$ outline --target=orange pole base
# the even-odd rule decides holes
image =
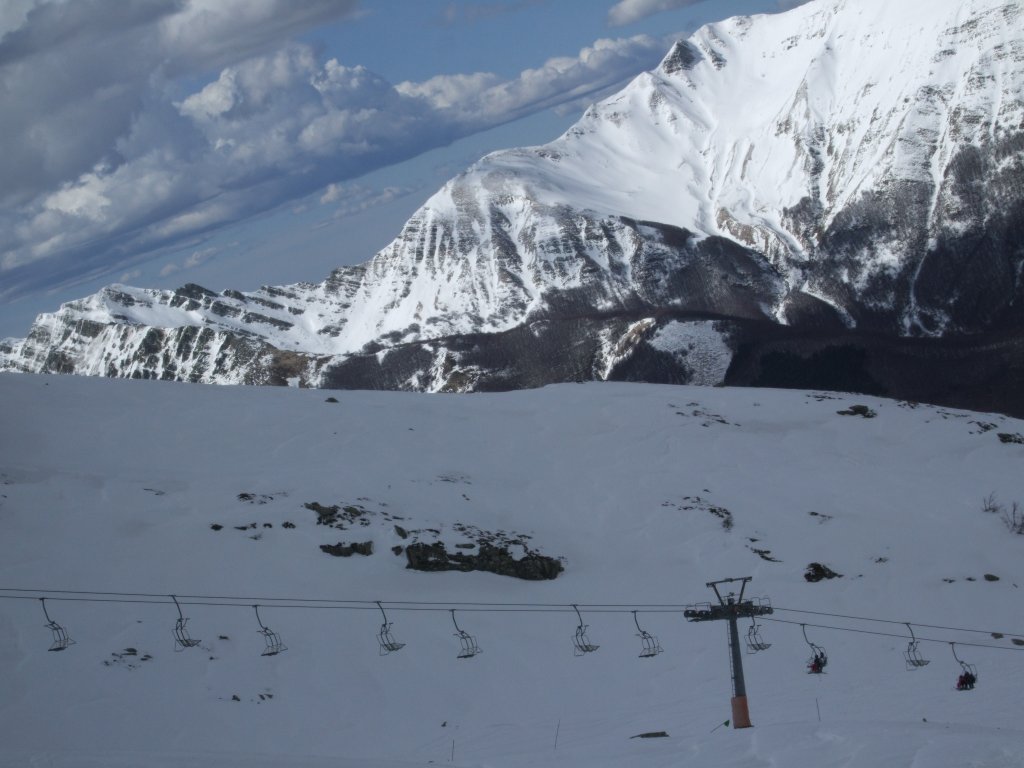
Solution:
[[[746,696],[740,696],[731,698],[733,729],[747,728],[752,727]]]

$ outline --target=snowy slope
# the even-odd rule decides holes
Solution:
[[[973,334],[1019,328],[1024,310],[1024,259],[1017,244],[1024,235],[1022,140],[1024,133],[1024,17],[1019,3],[1008,0],[815,0],[783,14],[736,18],[707,26],[673,48],[661,65],[589,110],[568,133],[545,146],[492,153],[444,186],[409,220],[395,241],[364,265],[337,269],[324,283],[216,294],[191,284],[172,292],[114,286],[39,318],[26,339],[0,342],[0,368],[225,383],[266,383],[443,390],[493,388],[502,377],[500,364],[466,360],[457,377],[437,374],[461,362],[446,340],[488,335],[496,358],[519,357],[496,337],[532,326],[541,361],[518,379],[598,378],[615,366],[607,353],[635,331],[633,324],[673,312],[841,331],[846,327],[891,335]],[[587,352],[576,376],[552,372],[551,358],[597,335],[604,341]],[[361,355],[378,355],[383,373],[367,375]],[[601,319],[600,328],[571,326],[580,317]],[[402,355],[415,345],[415,361]]]
[[[1024,446],[996,437],[1024,433],[1022,420],[875,399],[786,391],[606,384],[568,385],[499,395],[447,396],[363,392],[339,393],[331,404],[322,392],[0,375],[0,678],[0,765],[107,766],[397,766],[447,762],[465,766],[755,766],[1024,766],[1024,735],[1018,720],[1024,656],[1019,649],[1023,540],[980,506],[990,492],[1005,505],[1024,500],[1020,477]],[[723,627],[685,622],[678,608],[662,613],[640,608],[639,622],[662,641],[663,655],[643,661],[629,606],[706,602],[708,580],[745,575],[779,610],[761,625],[770,650],[744,657],[754,730],[711,729],[729,717],[729,671]],[[552,581],[526,581],[485,573],[410,571],[390,547],[407,545],[395,525],[416,536],[465,543],[465,526],[528,536],[531,549],[564,558],[565,571]],[[47,608],[77,642],[65,652],[52,654],[36,589],[150,593],[159,604],[47,600]],[[173,653],[171,594],[229,596],[219,600],[181,599],[199,648]],[[361,506],[367,523],[342,531],[318,526],[308,503]],[[827,675],[808,676],[800,622],[832,658]],[[376,599],[385,602],[401,652],[378,656]],[[913,622],[930,665],[911,673],[904,670],[905,621]],[[574,602],[581,605],[598,652],[573,658]],[[952,641],[981,677],[975,692],[956,693]],[[448,606],[485,651],[459,661]],[[289,649],[264,659],[252,603]],[[369,540],[375,544],[370,557],[331,558],[318,545]],[[550,613],[470,611],[465,603],[554,605]],[[296,607],[295,598],[371,602],[340,610]],[[843,577],[809,584],[802,573],[812,561],[828,565]],[[793,609],[892,620],[889,624],[802,613]],[[875,410],[874,419],[836,413],[857,403]],[[398,601],[432,602],[439,611],[403,610]],[[627,605],[627,613],[601,613],[593,604]],[[821,628],[813,624],[890,633],[892,637]],[[668,739],[629,739],[660,729]],[[711,507],[731,512],[731,530]]]

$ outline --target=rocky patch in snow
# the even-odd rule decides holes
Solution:
[[[431,544],[413,543],[404,548],[409,569],[424,571],[481,571],[533,581],[554,579],[565,569],[560,560],[528,550],[519,558],[514,557],[507,548],[483,542],[476,547],[476,553],[458,552],[449,552],[444,542],[437,541]]]

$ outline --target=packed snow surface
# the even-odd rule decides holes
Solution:
[[[514,393],[453,396],[357,392],[323,392],[3,374],[0,390],[0,765],[235,768],[256,766],[396,768],[444,763],[460,766],[914,766],[1024,766],[1020,697],[1024,676],[1022,597],[1024,540],[981,506],[989,493],[1007,508],[1024,497],[1020,480],[1024,446],[997,437],[1024,433],[1024,421],[872,398],[788,391],[612,384],[564,385]],[[679,606],[712,599],[706,581],[752,575],[749,594],[769,596],[778,610],[759,624],[769,650],[743,656],[754,729],[713,729],[731,716],[725,626],[685,622]],[[471,529],[527,536],[532,550],[564,558],[565,571],[553,581],[528,582],[487,573],[415,572],[390,548],[435,535],[452,549]],[[159,603],[75,602],[37,589],[148,593]],[[318,526],[310,502],[366,510],[346,531]],[[180,597],[196,647],[174,653],[172,593]],[[37,598],[48,593],[47,609],[76,642],[63,653],[48,653],[51,637]],[[402,651],[379,656],[377,600],[383,601]],[[800,622],[831,659],[825,675],[809,675]],[[573,657],[574,603],[580,604],[596,653]],[[958,693],[951,641],[961,657],[979,668],[978,688]],[[252,603],[288,649],[265,658]],[[449,607],[484,653],[460,660]],[[907,627],[911,621],[929,666],[906,672]],[[373,541],[371,556],[331,557],[318,545]],[[665,652],[643,660],[630,606]],[[473,611],[463,603],[552,605],[548,612]],[[812,561],[843,575],[811,584],[802,575]],[[876,416],[840,415],[852,405],[866,405]],[[411,601],[435,603],[436,611],[402,610]],[[890,620],[887,624],[793,610]],[[624,606],[625,612],[599,612],[595,604]],[[631,739],[656,730],[668,738]],[[355,602],[295,603],[298,598]]]

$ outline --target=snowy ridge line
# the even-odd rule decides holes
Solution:
[[[461,611],[489,613],[513,612],[536,613],[552,612],[565,613],[581,608],[590,613],[680,613],[689,605],[663,604],[595,604],[466,602],[333,600],[325,599],[220,596],[211,595],[197,596],[144,593],[95,592],[66,590],[37,590],[0,588],[0,592],[32,592],[32,595],[0,595],[0,599],[43,600],[39,595],[46,594],[45,599],[54,601],[169,605],[173,604],[213,607],[254,607],[333,610],[374,610],[382,604],[396,611],[449,612],[455,605]],[[868,622],[899,624],[946,631],[1024,637],[1024,632],[989,630],[883,619],[773,606],[775,611],[810,614]],[[765,621],[891,637],[905,638],[906,635],[773,618],[761,617]],[[1018,648],[962,642],[956,644],[1024,651],[1024,646]],[[917,638],[931,642],[950,643],[948,640]],[[50,593],[76,595],[72,597],[50,597]],[[86,597],[81,595],[107,595],[107,597]]]

